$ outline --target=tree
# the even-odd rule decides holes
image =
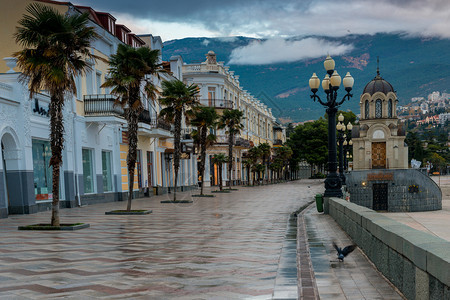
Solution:
[[[287,143],[293,151],[293,158],[298,161],[305,160],[311,165],[317,165],[321,166],[326,163],[328,155],[328,125],[326,119],[321,118],[315,121],[306,123],[302,125],[297,126]]]
[[[164,107],[160,112],[160,116],[167,121],[174,123],[174,169],[175,173],[174,188],[174,196],[173,201],[176,201],[177,182],[180,163],[181,149],[181,124],[183,116],[184,115],[186,119],[192,118],[193,113],[192,109],[198,106],[199,103],[198,98],[198,94],[199,90],[197,85],[192,84],[188,86],[181,81],[177,80],[170,81],[163,81],[162,84],[163,90],[160,102]]]
[[[243,118],[243,112],[237,109],[231,110],[225,109],[220,117],[219,122],[218,129],[227,129],[226,133],[228,134],[228,169],[229,189],[231,189],[231,179],[232,181],[231,175],[233,156],[233,150],[234,136],[240,133],[240,130],[244,128],[243,124],[240,123]]]
[[[223,187],[222,178],[222,165],[228,161],[228,158],[222,153],[218,153],[220,154],[215,154],[212,158],[212,162],[218,166],[219,185],[219,190],[222,191],[222,185]]]
[[[251,159],[247,158],[248,159],[243,160],[243,162],[242,162],[246,169],[247,175],[247,184],[249,187],[251,182],[250,178],[250,174],[252,163],[253,163]]]
[[[143,108],[141,98],[141,85],[147,97],[153,100],[156,98],[155,88],[151,80],[146,76],[155,74],[161,70],[161,65],[158,63],[159,59],[159,50],[151,50],[147,47],[135,48],[125,45],[119,44],[116,54],[112,55],[109,62],[109,77],[101,87],[112,87],[111,93],[117,96],[116,104],[120,105],[125,108],[125,119],[127,120],[128,140],[127,168],[128,170],[128,194],[127,211],[131,211],[131,204],[133,195],[134,179],[134,174],[136,166],[137,154],[138,132],[138,120]]]
[[[89,48],[91,43],[97,36],[93,27],[88,26],[89,19],[87,14],[65,15],[48,6],[37,3],[33,3],[26,8],[28,15],[24,15],[19,22],[19,27],[14,35],[16,42],[21,45],[24,49],[13,54],[18,60],[18,65],[22,72],[21,81],[28,84],[31,97],[42,90],[47,90],[50,95],[49,113],[50,117],[50,140],[52,156],[49,163],[52,168],[52,191],[53,195],[51,225],[60,226],[59,207],[59,193],[60,167],[62,163],[62,152],[64,145],[64,128],[63,117],[64,97],[65,93],[76,93],[75,76],[83,74],[90,67],[86,61],[99,58],[91,53]]]
[[[198,128],[195,134],[198,137],[200,150],[200,158],[199,171],[201,178],[201,190],[200,194],[203,195],[204,181],[205,160],[206,156],[206,150],[208,146],[216,140],[216,136],[212,133],[207,134],[216,127],[217,123],[218,115],[213,107],[200,107],[194,111],[194,118],[190,123]]]
[[[267,170],[268,168],[267,164],[269,161],[271,153],[271,148],[269,144],[267,143],[263,143],[257,146],[261,149],[261,151],[262,163],[265,169],[264,172],[263,180],[264,180],[267,174]],[[267,180],[268,182],[268,179]]]
[[[251,168],[250,168],[253,174],[253,186],[256,180],[255,175],[256,175],[254,167],[257,163],[258,165],[258,161],[261,157],[262,153],[260,148],[256,146],[256,147],[254,146],[249,149],[247,153],[248,159],[250,160],[251,164]],[[250,184],[250,180],[249,178],[249,182]]]
[[[289,163],[289,161],[293,155],[293,150],[288,145],[280,147],[275,148],[275,154],[276,158],[280,164],[281,166],[281,171],[283,171],[283,177],[286,181],[287,177],[287,167]]]

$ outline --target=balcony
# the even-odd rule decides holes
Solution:
[[[249,148],[251,147],[251,142],[249,140],[239,137],[235,139],[235,145],[236,147]]]
[[[218,109],[233,109],[233,103],[231,100],[215,99],[200,99],[200,104],[204,106],[217,108]]]
[[[172,138],[173,136],[172,131],[171,133],[172,128],[171,124],[163,120],[156,117],[156,115],[152,115],[148,110],[144,109],[139,116],[139,124],[138,131],[140,135],[156,138]]]
[[[84,95],[83,99],[84,101],[84,107],[85,117],[87,117],[90,122],[103,122],[122,123],[122,124],[126,123],[124,116],[124,110],[122,106],[118,104],[116,106],[115,102],[117,97],[113,95],[105,94],[94,94],[92,95]]]
[[[280,139],[275,139],[273,143],[274,146],[282,146],[283,145],[283,141]]]

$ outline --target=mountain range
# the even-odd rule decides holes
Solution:
[[[380,60],[380,72],[382,77],[393,85],[399,99],[400,105],[408,103],[412,97],[425,97],[433,91],[450,92],[450,39],[412,37],[399,33],[380,33],[373,35],[357,35],[351,34],[340,38],[317,36],[313,38],[323,41],[353,46],[344,54],[332,56],[336,62],[336,68],[343,78],[348,70],[355,79],[353,91],[353,98],[342,105],[341,110],[352,110],[355,114],[359,114],[359,98],[366,84],[375,77],[377,66],[377,56]],[[186,38],[164,42],[163,60],[169,60],[172,55],[181,55],[185,63],[197,63],[205,61],[205,54],[212,49],[216,53],[218,61],[224,61],[239,78],[241,86],[270,107],[277,118],[284,123],[316,119],[325,114],[325,109],[319,103],[311,101],[308,81],[314,71],[322,79],[325,74],[323,63],[325,56],[286,62],[259,64],[233,63],[233,51],[248,46],[253,42],[264,42],[265,40],[246,37],[234,37],[230,38]],[[345,91],[341,88],[338,92],[338,97],[344,95]],[[301,40],[309,37],[298,37],[293,39]],[[319,95],[324,96],[323,92],[319,89]]]

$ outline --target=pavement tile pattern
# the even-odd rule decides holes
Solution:
[[[160,200],[170,200],[170,194],[135,200],[132,209],[152,209],[153,214],[140,216],[124,216],[104,215],[105,211],[125,208],[125,202],[108,203],[61,210],[61,219],[63,223],[90,222],[90,228],[72,232],[40,231],[18,231],[17,226],[39,223],[49,223],[50,212],[27,215],[18,215],[0,220],[0,299],[222,299],[273,299],[275,287],[281,296],[283,291],[275,283],[290,281],[280,279],[279,267],[290,214],[311,200],[316,193],[324,189],[321,181],[303,180],[283,184],[255,187],[242,187],[228,194],[218,194],[213,198],[199,198],[189,196],[198,191],[186,192],[177,195],[194,202],[186,204],[162,204]],[[295,252],[290,245],[285,252],[292,256]]]

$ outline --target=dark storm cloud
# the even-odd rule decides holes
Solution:
[[[224,1],[206,0],[179,1],[167,0],[133,0],[129,1],[105,0],[88,1],[80,0],[74,3],[91,6],[97,10],[112,12],[117,17],[126,16],[127,21],[133,20],[137,23],[145,19],[152,22],[179,23],[190,24],[201,27],[217,36],[238,35],[248,35],[265,37],[282,36],[308,35],[312,34],[338,36],[350,33],[368,33],[402,31],[416,35],[431,35],[445,37],[450,37],[450,0],[310,0],[245,0],[228,0]],[[184,28],[180,28],[180,36]],[[185,36],[190,35],[187,31]]]

